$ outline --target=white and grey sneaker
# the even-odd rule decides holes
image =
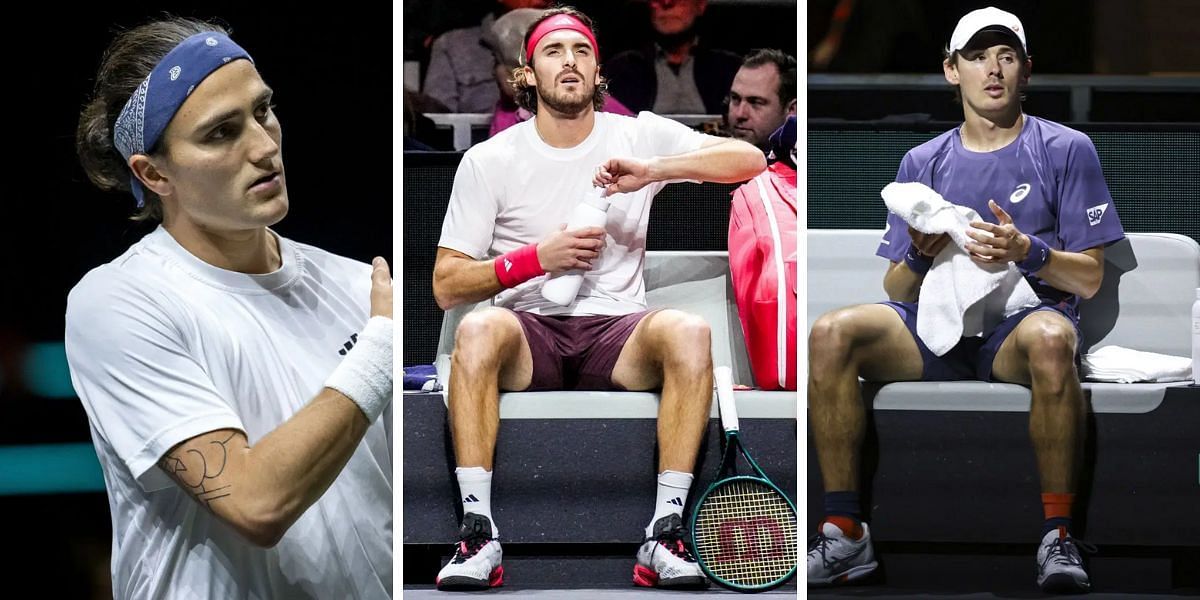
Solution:
[[[1055,593],[1082,593],[1090,591],[1090,579],[1083,566],[1079,549],[1094,553],[1095,547],[1070,536],[1065,527],[1059,527],[1045,534],[1042,540],[1037,554],[1038,572],[1037,583],[1043,591]]]
[[[807,584],[814,587],[845,583],[862,579],[874,572],[878,565],[874,557],[869,528],[866,523],[862,523],[863,535],[860,540],[853,540],[836,525],[827,521],[821,525],[816,535],[810,539],[807,555]]]
[[[654,523],[653,531],[654,536],[643,543],[638,551],[633,576],[634,585],[645,587],[672,588],[698,588],[707,586],[708,582],[702,570],[689,550],[683,538],[684,531],[681,517],[672,514],[663,517]]]
[[[435,581],[438,590],[473,590],[497,587],[503,584],[502,549],[498,539],[493,538],[491,522],[487,517],[473,513],[465,513],[460,530],[460,539],[457,544],[454,557],[440,571]]]

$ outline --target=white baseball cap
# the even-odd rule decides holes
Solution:
[[[1011,13],[992,7],[988,7],[969,12],[960,19],[952,34],[948,48],[950,53],[962,50],[973,36],[984,30],[995,31],[1015,36],[1020,42],[1022,51],[1028,54],[1026,42],[1025,31],[1019,19]]]

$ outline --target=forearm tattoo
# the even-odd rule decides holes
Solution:
[[[205,506],[211,509],[212,502],[231,495],[231,484],[216,486],[214,481],[225,471],[228,455],[228,445],[237,434],[231,432],[226,439],[207,442],[200,449],[188,448],[179,448],[165,455],[159,462],[160,467],[187,489]]]

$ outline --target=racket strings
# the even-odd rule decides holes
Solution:
[[[770,584],[788,575],[798,565],[797,519],[789,504],[776,490],[761,482],[734,479],[709,492],[698,511],[695,530],[696,555],[716,577],[736,585],[757,586]]]

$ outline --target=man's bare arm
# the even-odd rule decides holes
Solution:
[[[765,158],[761,150],[745,141],[709,136],[699,149],[677,155],[643,159],[619,157],[610,159],[597,168],[593,183],[598,186],[606,186],[608,194],[633,192],[654,182],[674,180],[694,180],[723,183],[733,183],[749,180],[767,167]]]
[[[339,392],[326,388],[291,418],[251,447],[244,433],[236,430],[218,430],[190,438],[171,449],[159,460],[159,467],[202,505],[231,526],[248,541],[259,547],[273,547],[289,528],[327,489],[340,473],[369,426],[366,417],[354,402]]]
[[[505,258],[477,260],[464,253],[440,246],[435,257],[433,288],[435,300],[440,308],[448,310],[458,305],[479,302],[493,297],[504,289],[495,271],[495,261]],[[542,269],[549,274],[575,269],[590,270],[592,260],[596,258],[605,246],[605,229],[596,227],[589,227],[573,231],[559,230],[537,244],[537,258]]]
[[[358,404],[337,390],[324,388],[306,406],[251,447],[244,433],[236,430],[216,430],[193,437],[175,446],[159,459],[158,466],[203,506],[230,525],[251,543],[264,547],[274,546],[301,514],[319,498],[340,473],[369,427],[368,419]],[[371,315],[390,319],[392,315],[392,292],[390,272],[382,259],[377,259],[372,274]],[[361,345],[350,352],[361,351]]]
[[[1104,269],[1104,247],[1097,246],[1080,252],[1050,250],[1048,259],[1034,274],[1055,288],[1086,299],[1094,296],[1102,284]],[[967,234],[975,241],[967,246],[972,259],[979,263],[1010,262],[1020,263],[1029,257],[1033,242],[1028,235],[1021,232],[1015,227],[1010,216],[993,201],[989,201],[989,206],[997,218],[998,223],[972,222]]]

